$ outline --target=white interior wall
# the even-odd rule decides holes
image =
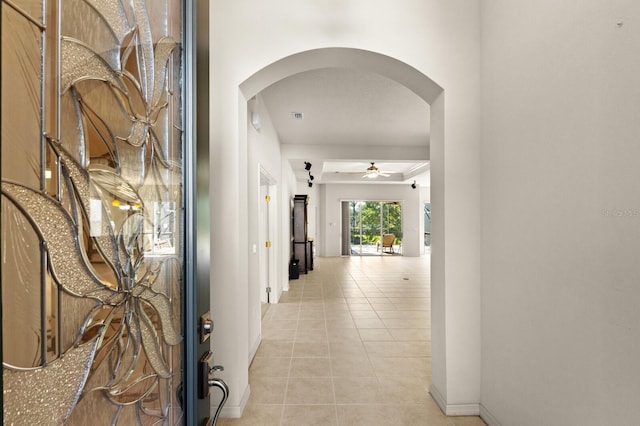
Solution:
[[[638,261],[640,250],[640,166],[640,55],[640,2],[631,0],[543,1],[492,0],[483,2],[483,82],[482,217],[483,226],[482,263],[482,402],[486,418],[503,425],[636,425],[640,416],[640,338],[640,269]]]
[[[324,194],[321,204],[323,211],[323,227],[325,231],[321,239],[324,243],[321,256],[341,256],[341,240],[342,236],[341,225],[341,202],[353,200],[382,201],[402,201],[402,223],[403,231],[402,246],[403,256],[417,256],[421,255],[420,222],[422,220],[419,191],[413,189],[408,185],[400,185],[368,184],[364,185],[352,184],[329,184],[325,186]]]
[[[223,412],[223,416],[239,416],[249,396],[247,354],[247,301],[248,203],[245,194],[247,184],[246,99],[239,91],[240,85],[261,69],[292,54],[329,47],[346,47],[379,53],[409,64],[444,88],[446,101],[441,96],[432,108],[446,120],[435,139],[442,141],[446,134],[446,144],[434,148],[443,165],[434,168],[433,182],[438,182],[442,189],[431,193],[440,207],[439,223],[433,223],[444,231],[440,241],[434,235],[433,278],[442,288],[433,289],[433,381],[440,395],[439,402],[449,412],[473,412],[477,407],[480,389],[479,274],[479,216],[473,207],[479,205],[479,0],[405,0],[395,3],[360,0],[344,3],[302,3],[293,8],[282,0],[269,1],[248,0],[241,2],[215,2],[211,9],[212,28],[211,79],[211,164],[212,218],[218,238],[229,242],[224,247],[212,245],[212,314],[218,326],[216,338],[212,343],[217,363],[226,366],[220,376],[230,383],[231,393]]]
[[[264,202],[259,192],[261,168],[273,179],[272,186],[280,187],[288,185],[287,178],[283,174],[283,167],[280,152],[279,140],[267,110],[258,95],[248,103],[247,143],[248,173],[247,203],[248,209],[248,241],[246,255],[248,266],[248,329],[249,359],[253,355],[260,340],[261,332],[261,282],[259,256],[264,256],[265,242],[258,239],[260,234],[259,229],[260,213],[264,206]],[[271,298],[275,301],[279,300],[283,290],[283,280],[288,278],[287,263],[282,261],[282,246],[288,244],[288,239],[284,239],[282,224],[280,220],[281,208],[271,209],[276,211],[280,214],[272,214],[270,218],[272,232],[276,223],[275,231],[270,236],[272,244],[271,255],[276,257],[276,261],[271,263],[273,271],[272,275],[275,279],[271,281],[272,289]],[[280,192],[271,190],[272,202],[281,205],[279,198]],[[252,124],[252,112],[258,115],[260,124],[257,130]]]

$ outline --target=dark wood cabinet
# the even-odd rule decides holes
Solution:
[[[308,216],[307,209],[309,198],[307,195],[295,195],[292,214],[292,233],[293,257],[297,262],[299,273],[306,274],[308,271],[313,270],[313,241],[309,241],[308,234]]]

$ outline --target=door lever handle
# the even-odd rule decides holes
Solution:
[[[217,378],[210,378],[208,381],[208,387],[215,387],[219,388],[222,392],[222,399],[218,405],[215,414],[213,418],[213,424],[215,425],[222,408],[228,398],[229,390],[228,386],[224,380]]]

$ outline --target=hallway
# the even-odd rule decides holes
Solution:
[[[251,397],[242,419],[220,419],[218,425],[427,425],[466,426],[485,425],[479,417],[445,417],[428,392],[430,381],[430,316],[429,255],[420,257],[347,257],[315,258],[314,271],[290,282],[290,291],[284,293],[279,304],[270,305],[264,314],[262,326],[262,342],[250,368]]]

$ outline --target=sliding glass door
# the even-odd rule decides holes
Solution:
[[[343,204],[343,208],[349,208],[348,222],[349,220],[348,235],[344,236],[349,242],[349,255],[402,255],[402,212],[401,203],[397,201],[390,202],[370,201],[350,201]],[[342,216],[346,218],[346,213]]]

